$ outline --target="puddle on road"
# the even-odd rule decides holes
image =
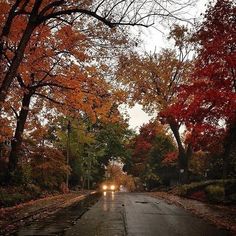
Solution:
[[[146,204],[150,203],[151,202],[143,201],[135,201],[135,203]]]
[[[64,235],[65,231],[77,222],[87,210],[99,200],[100,194],[96,194],[98,195],[89,196],[88,198],[70,206],[59,211],[55,214],[47,217],[38,221],[35,221],[28,225],[26,225],[20,228],[15,234],[16,235],[22,236],[27,235]]]

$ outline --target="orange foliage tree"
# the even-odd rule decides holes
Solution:
[[[9,158],[9,170],[14,171],[17,165],[19,152],[21,148],[22,137],[29,111],[38,112],[47,106],[47,109],[53,108],[64,113],[70,111],[82,111],[86,113],[94,119],[98,116],[104,116],[110,109],[112,105],[110,101],[111,96],[108,92],[109,86],[102,77],[100,72],[92,66],[86,66],[86,70],[78,66],[77,63],[83,64],[88,63],[91,59],[91,55],[85,52],[90,45],[88,42],[83,43],[86,36],[79,33],[78,30],[69,28],[65,25],[61,25],[60,29],[55,33],[54,37],[50,37],[50,28],[46,25],[40,28],[33,37],[26,49],[25,60],[21,63],[17,77],[17,81],[14,82],[14,89],[10,95],[10,100],[8,104],[11,108],[15,115],[17,120],[15,132],[12,142],[12,147]],[[39,48],[37,45],[45,42],[47,41],[46,47]],[[124,41],[118,39],[117,42],[120,43]],[[42,99],[48,102],[41,103]],[[31,106],[33,97],[33,110]],[[70,38],[66,37],[70,34]],[[106,101],[102,100],[106,97]]]
[[[36,113],[45,108],[45,103],[40,100],[45,99],[50,103],[55,103],[60,112],[75,110],[79,112],[82,110],[92,115],[93,120],[97,116],[103,116],[111,109],[110,94],[111,89],[100,74],[101,70],[107,73],[110,65],[104,57],[108,52],[107,48],[115,48],[119,45],[126,43],[127,33],[115,26],[139,25],[148,26],[150,17],[154,15],[158,16],[169,15],[169,10],[162,7],[158,4],[144,1],[114,1],[112,5],[105,1],[72,1],[56,0],[52,1],[46,0],[37,0],[30,1],[18,0],[16,1],[4,1],[0,3],[0,88],[1,138],[10,137],[12,131],[7,127],[14,126],[13,121],[5,118],[13,113],[17,119],[9,162],[9,170],[13,172],[16,167],[24,129],[29,111],[33,106]],[[51,108],[55,105],[46,105]],[[113,28],[108,31],[108,27]],[[102,63],[102,59],[107,63]]]
[[[133,54],[120,60],[120,68],[116,76],[121,79],[126,89],[132,104],[134,102],[140,103],[146,111],[152,115],[156,113],[157,119],[161,119],[164,123],[168,124],[175,138],[178,148],[179,153],[178,157],[180,169],[184,169],[183,181],[187,181],[188,169],[188,161],[191,155],[192,151],[191,143],[184,143],[180,133],[181,120],[176,118],[168,113],[168,116],[162,116],[164,111],[176,101],[178,92],[178,87],[182,84],[188,81],[192,66],[191,62],[189,59],[189,55],[193,48],[189,43],[191,41],[191,37],[186,27],[176,25],[171,32],[170,37],[174,39],[176,48],[175,50],[167,49],[163,50],[158,54],[140,56],[136,54]]]
[[[17,75],[20,65],[24,59],[26,49],[32,36],[42,25],[49,24],[51,29],[52,29],[62,23],[66,23],[69,27],[75,24],[79,18],[84,23],[89,22],[93,25],[102,24],[112,28],[118,25],[139,25],[148,26],[150,23],[150,16],[169,16],[173,17],[175,15],[170,14],[171,9],[166,9],[162,4],[149,1],[122,1],[116,0],[111,4],[107,0],[90,1],[86,0],[80,1],[71,0],[67,1],[63,0],[31,0],[18,0],[12,1],[1,1],[0,6],[0,62],[1,74],[0,79],[1,83],[0,88],[0,110],[2,110],[8,94],[10,87]],[[186,0],[183,4],[176,4],[181,6],[190,2]],[[40,44],[40,48],[44,46],[44,44]],[[14,43],[14,47],[10,46]]]

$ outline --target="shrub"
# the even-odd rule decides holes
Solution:
[[[223,186],[219,185],[210,185],[205,188],[206,195],[208,200],[214,202],[220,202],[224,200],[225,198],[225,190]]]
[[[60,185],[64,180],[66,176],[66,174],[70,173],[70,169],[69,167],[65,162],[65,158],[62,152],[54,148],[48,147],[40,147],[31,155],[32,161],[31,160],[32,170],[32,175],[33,181],[43,189],[52,190],[57,189],[61,186]]]
[[[28,199],[28,196],[24,194],[20,193],[14,193],[0,192],[0,206],[2,207],[6,207],[15,205],[21,203],[23,201]]]
[[[25,191],[30,193],[30,195],[34,198],[36,198],[40,196],[41,194],[41,188],[38,186],[34,184],[27,184],[25,187]]]
[[[32,171],[31,167],[29,163],[25,163],[20,165],[19,165],[15,171],[11,173],[12,181],[13,184],[17,186],[22,185],[26,185],[32,182]]]
[[[200,201],[206,201],[206,195],[205,191],[201,190],[194,192],[191,194],[190,194],[189,198],[194,199]]]
[[[188,189],[187,185],[181,185],[183,186],[178,186],[176,190],[175,189],[175,194],[176,194],[180,196],[186,196],[188,191]]]

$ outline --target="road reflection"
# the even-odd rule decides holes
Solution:
[[[113,191],[104,191],[103,194],[103,211],[114,211],[114,208],[115,204],[114,206],[115,198],[115,192]]]
[[[108,192],[104,191],[103,194],[103,198],[106,199],[111,200],[109,199],[114,200],[115,198],[115,192],[114,191],[110,191]]]

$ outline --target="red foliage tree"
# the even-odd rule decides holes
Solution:
[[[148,157],[148,154],[151,149],[153,145],[152,144],[153,140],[155,137],[157,133],[157,128],[156,130],[155,124],[150,122],[150,123],[143,125],[140,129],[140,133],[135,139],[133,156],[134,162],[138,163],[147,161]]]
[[[227,176],[230,151],[232,148],[236,139],[236,25],[235,21],[236,9],[235,2],[228,0],[218,0],[215,5],[210,5],[205,15],[205,19],[197,33],[196,37],[200,45],[198,54],[195,65],[195,69],[193,73],[193,79],[191,83],[180,87],[178,101],[165,112],[184,122],[191,133],[188,140],[195,144],[195,149],[214,148],[221,142],[222,146],[224,162],[224,176]]]
[[[176,165],[176,164],[178,161],[178,153],[175,151],[167,153],[162,161],[162,164],[166,166],[169,166]]]

